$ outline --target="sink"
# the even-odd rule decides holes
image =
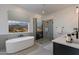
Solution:
[[[79,39],[73,39],[72,43],[74,43],[79,44]]]

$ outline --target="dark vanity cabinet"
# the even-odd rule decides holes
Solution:
[[[79,49],[68,46],[57,43],[53,42],[53,54],[56,55],[79,55]]]

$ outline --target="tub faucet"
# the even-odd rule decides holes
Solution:
[[[18,37],[22,37],[25,36],[21,34],[19,35],[18,36]]]

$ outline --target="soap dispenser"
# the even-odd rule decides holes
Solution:
[[[71,43],[72,41],[72,39],[71,34],[67,34],[66,42],[67,42]]]

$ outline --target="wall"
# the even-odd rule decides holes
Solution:
[[[25,10],[24,8],[18,6],[15,6],[15,5],[2,5],[0,4],[0,46],[4,46],[5,40],[10,39],[10,38],[15,38],[18,37],[18,35],[23,34],[23,35],[28,36],[30,35],[30,36],[33,35],[33,20],[32,19],[33,19],[33,17],[35,17],[35,15],[38,15],[27,11],[27,10]],[[29,20],[29,32],[28,33],[14,33],[14,34],[13,33],[10,33],[8,32],[8,20],[14,20],[14,19],[17,20],[18,19],[18,20],[22,20],[22,19],[26,21],[28,21]],[[14,11],[14,12],[17,12],[15,14],[17,17],[9,17],[9,14],[8,13],[9,11]],[[27,18],[28,20],[26,20]],[[24,19],[23,19],[24,18]]]
[[[8,30],[8,20],[22,20],[29,21],[29,32],[33,32],[33,20],[32,19],[36,14],[29,12],[25,9],[21,7],[14,5],[0,5],[0,34],[5,34],[9,33]],[[9,11],[13,11],[15,14],[14,13],[15,17],[12,17],[10,13],[10,17],[9,15]]]
[[[62,10],[58,11],[47,16],[47,18],[50,18],[53,17],[53,29],[54,31],[53,32],[54,32],[54,37],[57,37],[57,33],[56,33],[56,27],[64,27],[64,33],[69,33],[69,32],[72,32],[74,27],[77,27],[77,24],[79,24],[77,23],[77,14],[75,13],[75,6],[70,7]],[[8,11],[12,10],[13,11],[19,12],[19,14],[16,14],[16,15],[20,15],[18,17],[24,17],[27,16],[28,19],[31,20],[29,25],[31,26],[29,28],[31,29],[28,31],[33,32],[33,22],[32,19],[36,14],[26,11],[24,8],[18,6],[15,6],[15,5],[0,5],[0,34],[7,34],[7,33],[10,33],[8,32]],[[11,19],[11,17],[9,19]],[[16,18],[19,19],[19,18]],[[22,15],[24,15],[22,16]],[[14,18],[13,18],[14,19]],[[21,19],[21,18],[20,19]]]
[[[6,14],[7,9],[2,5],[0,5],[0,34],[8,33],[8,25],[7,20],[8,22],[7,12]]]
[[[32,13],[27,11],[26,9],[23,8],[15,5],[3,5],[3,4],[0,4],[0,42],[2,44],[1,42],[4,42],[7,39],[18,37],[18,35],[22,34],[26,36],[33,35],[33,20],[32,19],[33,19],[33,17],[35,17],[37,14]],[[22,20],[22,19],[26,21],[28,21],[29,20],[29,32],[28,33],[15,33],[13,34],[13,33],[10,33],[8,32],[8,20],[14,20],[14,19],[17,20],[18,19],[18,20]],[[14,12],[17,12],[15,14],[17,17],[9,17],[9,14],[8,13],[9,13],[9,11],[14,11]],[[24,19],[23,18],[24,18]]]
[[[48,16],[47,18],[53,18],[53,26],[54,38],[58,37],[62,34],[58,34],[56,30],[56,27],[64,27],[64,31],[63,34],[68,33],[69,33],[73,32],[73,28],[78,27],[78,21],[77,17],[78,19],[77,15],[78,16],[75,11],[76,11],[75,8],[76,10],[75,6],[70,6],[72,7],[66,8],[64,9],[56,12],[49,15]]]

